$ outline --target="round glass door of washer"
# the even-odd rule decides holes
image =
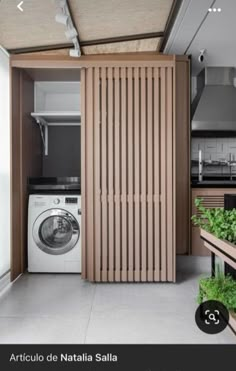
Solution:
[[[64,210],[58,209],[51,209],[53,210],[48,210],[41,214],[36,220],[33,227],[33,237],[35,242],[40,249],[46,253],[53,255],[59,255],[64,254],[72,250],[75,246],[80,236],[80,230],[79,225],[77,221],[73,215],[68,212]]]

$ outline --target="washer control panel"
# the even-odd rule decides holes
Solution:
[[[53,203],[54,201],[54,205],[55,203],[56,205],[60,204],[60,200],[61,199],[58,198],[54,199]]]

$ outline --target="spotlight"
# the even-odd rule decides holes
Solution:
[[[56,22],[64,25],[67,26],[68,22],[68,17],[69,19],[68,15],[61,13],[57,13],[59,14],[56,14],[55,18]]]
[[[70,49],[69,53],[71,57],[80,57],[81,55],[81,51],[78,49]]]
[[[69,29],[65,31],[66,38],[70,40],[74,39],[78,34],[76,29],[73,27],[74,28],[69,28]]]

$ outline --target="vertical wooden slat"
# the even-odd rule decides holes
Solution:
[[[140,101],[141,109],[141,193],[142,191],[141,200],[141,263],[142,267],[141,272],[141,280],[146,282],[147,276],[146,277],[147,270],[147,222],[146,201],[147,203],[146,196],[146,181],[147,183],[146,176],[147,172],[146,165],[146,108],[147,110],[146,103],[146,68],[141,67],[141,103]]]
[[[155,281],[160,281],[160,119],[159,121],[160,115],[160,98],[159,91],[160,87],[159,80],[159,68],[154,68],[154,245],[155,251],[154,256],[155,262],[154,260],[155,270],[154,277]]]
[[[90,99],[86,99],[86,163],[89,170],[86,175],[86,198],[87,202],[86,205],[87,221],[89,221],[89,228],[88,232],[86,236],[87,256],[88,267],[89,267],[87,276],[90,281],[94,281],[95,277],[94,262],[94,187],[94,147],[94,141],[93,143],[94,135],[94,103],[93,68],[88,68],[87,71],[86,81],[87,83],[87,96]]]
[[[166,282],[166,277],[167,263],[166,259],[167,255],[166,250],[167,243],[166,238],[166,229],[167,225],[166,212],[166,155],[167,140],[166,135],[166,70],[163,66],[161,69],[161,143],[160,147],[161,153],[161,280]]]
[[[115,169],[115,280],[119,282],[121,279],[121,218],[120,209],[121,211],[120,204],[120,191],[121,193],[120,184],[120,125],[120,69],[115,67],[114,72],[115,98],[114,102],[115,106],[115,139],[114,143],[115,149],[115,159],[114,163]]]
[[[153,275],[153,260],[154,256],[153,251],[153,83],[152,68],[147,68],[147,161],[147,165],[148,193],[148,215],[147,222],[148,226],[147,230],[148,236],[148,278],[147,276],[148,281],[153,281],[154,276]]]
[[[108,241],[109,255],[109,265],[108,276],[110,282],[114,281],[114,177],[113,172],[114,168],[113,155],[114,142],[113,129],[114,126],[113,119],[113,68],[108,68],[108,100],[107,104],[108,110],[107,108],[108,114],[108,149],[108,218],[109,222],[108,233],[109,237]]]
[[[82,213],[82,228],[81,235],[82,241],[82,278],[87,278],[87,254],[86,256],[87,249],[86,226],[87,226],[86,213],[86,168],[87,170],[86,161],[86,128],[85,124],[86,120],[86,102],[87,98],[86,89],[86,71],[84,67],[81,70],[81,195],[82,195],[81,199],[82,203],[81,207]]]
[[[128,280],[133,282],[134,278],[134,210],[133,205],[134,199],[133,178],[134,174],[133,143],[134,139],[133,138],[133,98],[134,100],[133,93],[133,68],[128,68],[128,103],[128,147]]]
[[[100,118],[101,120],[100,113],[100,69],[95,67],[94,72],[94,165],[95,199],[95,260],[96,258],[95,267],[95,279],[97,282],[101,281],[101,181],[100,176],[101,168],[100,164],[101,158],[100,154],[101,148],[101,133],[100,129],[101,125]]]
[[[172,120],[173,112],[173,102],[172,93],[173,95],[172,88],[173,85],[172,80],[172,68],[168,67],[167,70],[167,102],[166,111],[167,111],[166,115],[167,137],[167,196],[168,194],[166,206],[167,210],[167,226],[168,230],[167,237],[167,280],[172,282],[173,278],[173,118]]]
[[[127,121],[126,123],[127,117],[127,97],[126,74],[126,68],[121,68],[121,168],[122,190],[122,280],[127,282]]]
[[[101,157],[102,157],[101,161],[102,189],[102,281],[108,281],[107,269],[108,271],[108,229],[107,206],[107,85],[106,72],[107,70],[104,66],[101,70],[101,111],[102,123],[101,134],[102,138],[101,143]]]
[[[135,147],[134,162],[135,184],[135,191],[134,189],[135,195],[135,229],[134,242],[135,248],[135,281],[140,281],[140,265],[141,261],[140,256],[140,213],[140,88],[139,69],[137,66],[134,70],[134,129]]]
[[[177,85],[180,90],[177,81],[177,67],[176,62],[173,71],[173,282],[176,282],[176,259],[177,247],[179,240],[177,237],[177,222],[176,218],[177,200],[177,179],[176,175],[177,169],[177,155],[176,151],[177,147],[177,123],[182,125],[182,120],[180,121],[177,114]],[[187,65],[188,72],[186,77],[188,82],[187,87],[187,91],[185,91],[187,97],[187,102],[188,111],[186,119],[186,133],[188,140],[188,156],[187,160],[188,164],[187,170],[187,174],[190,175],[190,166],[188,159],[190,156],[190,102],[190,93],[189,95],[190,87],[189,81],[188,79],[191,74],[190,71],[190,65]],[[188,199],[189,203],[187,206],[187,214],[189,217],[190,211],[190,198],[189,200],[190,192],[190,176],[187,176],[187,187],[185,188],[188,194]],[[189,232],[190,228],[190,221],[189,219],[186,230]],[[188,232],[187,243],[190,243],[189,234]],[[181,183],[181,193],[182,191],[182,181]],[[178,110],[182,110],[181,109],[178,105]]]

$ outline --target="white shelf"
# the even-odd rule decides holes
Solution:
[[[80,125],[81,119],[81,112],[77,111],[73,111],[69,112],[61,111],[63,112],[35,112],[31,113],[31,116],[35,119],[38,124],[52,126],[60,126],[64,125],[73,126]]]
[[[55,112],[49,111],[51,112],[35,112],[31,113],[31,115],[39,126],[40,128],[41,137],[43,142],[45,154],[46,157],[48,154],[48,126],[79,126],[81,122],[81,113],[78,111],[74,111],[68,112],[64,111],[60,112]]]

